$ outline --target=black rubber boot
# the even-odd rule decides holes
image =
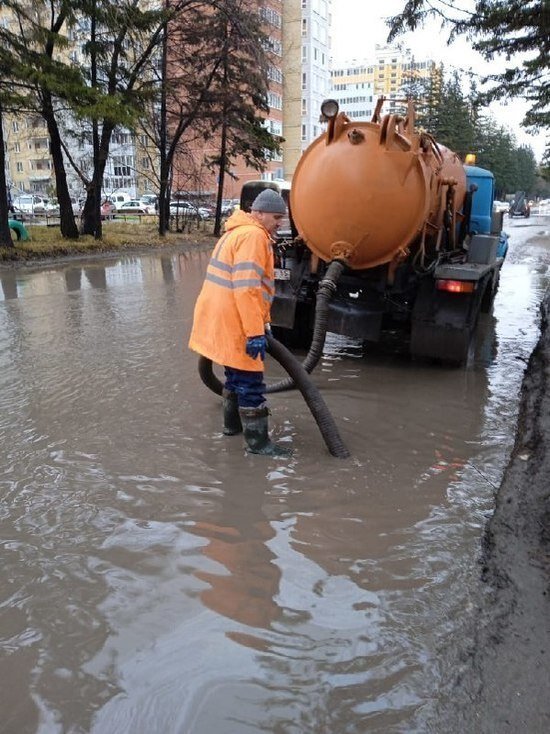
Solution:
[[[291,455],[291,451],[271,442],[268,433],[268,418],[269,412],[267,406],[261,406],[257,408],[239,408],[239,412],[244,432],[244,436],[247,447],[247,451],[251,453],[279,457],[287,457]]]
[[[224,389],[222,393],[223,401],[223,435],[234,435],[242,433],[243,429],[239,413],[237,398],[237,394]]]

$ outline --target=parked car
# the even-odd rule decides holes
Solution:
[[[101,213],[101,219],[110,219],[114,218],[115,214],[116,214],[117,210],[114,204],[110,200],[105,200],[101,205],[100,209]]]
[[[155,214],[155,209],[154,205],[146,204],[139,200],[131,200],[117,207],[117,214]]]
[[[132,200],[132,196],[125,192],[117,192],[106,196],[107,200],[114,204],[117,210],[122,206]]]
[[[211,210],[206,207],[197,206],[186,200],[175,200],[170,203],[170,214],[174,216],[185,217],[196,217],[202,219],[209,219],[212,215]]]
[[[239,208],[239,199],[224,199],[222,201],[221,212],[222,216],[230,216],[235,210]]]
[[[45,197],[33,194],[23,194],[13,199],[12,203],[15,212],[20,212],[26,214],[39,214],[44,215],[48,214],[53,215],[59,212],[57,202],[52,203]]]
[[[143,204],[154,207],[155,211],[158,211],[158,196],[154,194],[143,194],[140,198],[140,200]]]
[[[498,212],[508,212],[509,207],[509,203],[505,201],[494,200],[493,205],[493,211]]]

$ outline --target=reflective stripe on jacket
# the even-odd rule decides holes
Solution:
[[[247,337],[264,334],[266,325],[270,320],[270,307],[274,293],[273,253],[269,233],[250,215],[238,209],[226,222],[226,232],[216,244],[208,266],[204,283],[195,306],[193,325],[189,343],[191,349],[219,364],[239,369],[263,372],[264,364],[260,358],[253,359],[245,353]]]

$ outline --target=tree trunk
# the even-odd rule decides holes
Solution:
[[[221,233],[221,211],[223,195],[225,173],[227,165],[228,102],[227,97],[228,74],[227,25],[226,22],[225,31],[226,37],[225,52],[223,60],[223,76],[222,81],[224,92],[224,97],[222,115],[222,123],[220,149],[220,159],[217,194],[215,217],[214,235],[219,237]]]
[[[56,185],[56,193],[60,211],[60,228],[62,237],[70,239],[77,239],[79,235],[72,206],[63,157],[59,128],[56,120],[50,92],[42,91],[42,113],[47,125],[50,141],[50,151],[53,162]]]
[[[224,113],[224,118],[222,122],[219,171],[215,217],[214,234],[215,236],[219,237],[221,233],[221,211],[223,195],[225,173],[227,152],[227,129],[226,116]]]
[[[82,214],[81,234],[92,235],[97,239],[101,239],[101,217],[97,216],[101,203],[101,189],[105,170],[109,152],[111,136],[115,126],[111,123],[104,123],[97,157],[94,161],[94,172],[91,184],[87,191],[87,195]]]
[[[8,204],[8,198],[7,185],[5,171],[5,147],[3,131],[3,112],[1,104],[0,107],[0,246],[7,247],[14,247],[8,222],[9,215]]]
[[[168,190],[169,168],[167,157],[167,88],[166,90],[167,76],[168,38],[168,23],[166,22],[164,26],[162,45],[161,70],[161,86],[159,132],[159,164],[160,170],[159,193],[159,221],[158,230],[159,236],[164,237],[169,227],[169,209]],[[166,7],[168,7],[168,0],[166,0]]]

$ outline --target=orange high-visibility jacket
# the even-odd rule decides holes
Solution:
[[[270,320],[270,308],[274,292],[274,264],[270,234],[250,215],[238,209],[226,222],[226,231],[216,245],[207,268],[205,280],[195,306],[193,326],[188,346],[193,350],[219,364],[233,368],[254,371],[263,371],[264,363],[259,357],[252,359],[245,351],[247,338],[264,334],[266,325]]]

